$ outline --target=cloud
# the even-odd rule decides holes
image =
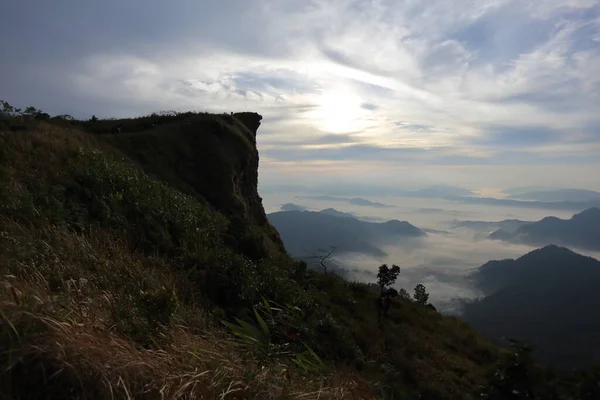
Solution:
[[[264,170],[273,170],[282,160],[299,168],[307,160],[323,165],[348,161],[344,166],[359,172],[369,168],[374,159],[385,169],[434,165],[496,165],[508,160],[531,172],[535,164],[561,165],[576,175],[582,163],[594,163],[600,141],[600,116],[597,112],[600,95],[600,5],[594,0],[542,0],[530,3],[513,0],[431,0],[426,2],[381,0],[344,0],[295,2],[274,0],[215,2],[179,1],[172,5],[155,0],[72,5],[67,9],[39,0],[0,5],[0,34],[11,38],[16,30],[22,34],[0,44],[1,54],[12,54],[0,60],[0,80],[5,98],[19,106],[33,104],[52,113],[70,113],[83,117],[140,115],[163,109],[221,111],[254,110],[264,115],[259,142]],[[23,23],[36,28],[22,33]],[[526,173],[514,179],[526,179]]]

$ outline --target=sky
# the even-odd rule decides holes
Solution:
[[[600,0],[305,0],[180,0],[168,2],[155,0],[54,0],[7,0],[0,3],[0,98],[20,107],[32,105],[52,114],[70,114],[80,118],[138,116],[161,110],[256,111],[264,117],[257,139],[261,157],[260,184],[317,184],[340,183],[417,187],[428,184],[449,183],[485,193],[508,187],[531,185],[600,189]]]

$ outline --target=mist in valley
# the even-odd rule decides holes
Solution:
[[[300,205],[312,211],[318,211],[329,208],[351,213],[357,218],[369,221],[387,221],[393,219],[406,221],[427,232],[427,236],[420,238],[404,238],[391,243],[379,243],[380,247],[387,255],[380,257],[348,252],[336,252],[331,262],[338,273],[351,280],[370,283],[375,282],[378,268],[383,263],[400,265],[401,273],[395,285],[397,289],[404,288],[412,294],[414,286],[420,283],[424,284],[430,294],[430,300],[442,313],[453,314],[460,313],[461,300],[479,298],[482,294],[470,281],[469,276],[477,268],[488,261],[519,257],[538,247],[487,239],[492,230],[478,230],[455,226],[456,221],[485,221],[494,222],[509,219],[517,219],[525,221],[536,221],[548,216],[569,218],[577,211],[551,210],[467,204],[440,199],[397,197],[366,197],[371,201],[393,206],[388,208],[380,208],[354,205],[347,202],[311,199],[302,193],[270,193],[264,196],[263,202],[267,213],[280,211],[281,204],[290,203]],[[578,252],[597,258],[600,254],[573,249]],[[326,248],[336,243],[323,243],[321,247]]]

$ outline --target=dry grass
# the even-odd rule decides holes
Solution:
[[[99,229],[80,235],[63,228],[30,229],[8,220],[2,220],[0,234],[0,292],[2,319],[0,326],[3,374],[0,379],[5,393],[12,393],[13,397],[44,398],[138,398],[158,399],[325,398],[370,398],[350,377],[321,377],[310,380],[283,366],[258,364],[249,354],[241,351],[227,333],[213,323],[213,318],[184,300],[191,290],[181,278],[158,258],[145,258],[131,253],[125,241]],[[127,336],[121,326],[139,318],[131,294],[141,287],[160,287],[174,285],[181,299],[171,325],[155,333],[154,343],[145,347],[136,343],[135,336]]]

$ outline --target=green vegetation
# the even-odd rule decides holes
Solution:
[[[193,113],[157,115],[130,120],[100,120],[78,121],[65,118],[29,121],[21,130],[11,129],[23,116],[3,113],[0,147],[0,392],[10,398],[311,398],[468,399],[499,395],[521,378],[507,368],[511,356],[488,343],[461,320],[444,316],[407,298],[405,291],[386,307],[384,324],[378,324],[378,305],[399,274],[397,266],[381,270],[379,293],[368,285],[346,281],[336,275],[316,272],[287,257],[276,231],[268,224],[256,189],[258,158],[254,138],[261,118],[255,114],[214,115]],[[582,380],[553,379],[558,394],[581,393],[583,382],[593,382],[597,374]],[[525,382],[538,388],[538,379]],[[496,371],[504,371],[499,384]]]

